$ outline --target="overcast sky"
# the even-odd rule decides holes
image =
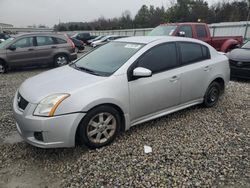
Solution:
[[[79,22],[92,21],[102,16],[108,18],[119,17],[125,10],[129,10],[133,17],[143,4],[149,5],[169,7],[171,2],[175,0],[0,0],[0,23],[8,23],[12,24],[17,27],[23,26],[44,24],[51,27],[52,26],[59,23],[59,18],[63,22],[68,22],[72,21]],[[206,0],[209,4],[219,1],[217,0]]]

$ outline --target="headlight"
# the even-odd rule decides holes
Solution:
[[[34,115],[38,116],[42,116],[51,117],[53,116],[57,108],[63,100],[70,96],[69,94],[54,94],[45,98],[39,103],[34,112]]]

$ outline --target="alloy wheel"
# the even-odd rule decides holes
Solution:
[[[117,122],[115,117],[111,114],[106,112],[107,113],[100,113],[93,117],[89,122],[87,128],[87,133],[88,139],[92,142],[96,144],[101,144],[106,142],[111,138],[112,138],[116,131],[117,126]]]

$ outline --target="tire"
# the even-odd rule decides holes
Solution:
[[[77,136],[80,143],[85,145],[92,149],[97,148],[99,148],[109,144],[114,140],[119,133],[121,125],[121,118],[118,111],[115,109],[109,106],[99,106],[88,112],[86,116],[83,119],[79,126],[78,132]]]
[[[54,59],[54,65],[55,67],[59,67],[65,65],[69,63],[69,60],[67,56],[63,54],[58,54],[60,55],[56,55]]]
[[[0,60],[0,74],[3,74],[7,72],[7,68],[4,62]]]
[[[219,98],[221,94],[222,89],[220,84],[217,82],[212,82],[209,86],[204,97],[204,100],[203,105],[208,108],[215,106],[218,102]]]

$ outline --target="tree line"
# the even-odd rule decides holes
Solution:
[[[205,0],[177,0],[176,2],[172,1],[171,5],[169,8],[149,6],[143,5],[133,19],[129,10],[123,12],[119,18],[115,18],[107,19],[103,17],[93,21],[89,22],[76,22],[60,23],[53,28],[57,31],[65,31],[88,30],[108,30],[123,29],[144,28],[148,28],[155,27],[161,23],[174,22],[197,22],[197,21],[209,23],[227,22],[236,21],[244,21],[249,19],[249,8],[250,0],[234,0],[232,1],[228,0],[224,0],[216,3],[210,6],[208,4]]]

